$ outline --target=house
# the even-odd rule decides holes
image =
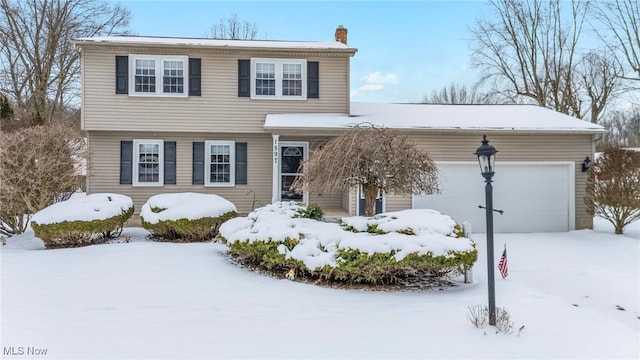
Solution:
[[[476,206],[484,203],[484,185],[473,154],[484,133],[498,150],[494,190],[494,206],[505,211],[504,217],[495,219],[497,231],[562,231],[592,227],[592,221],[584,205],[586,174],[580,170],[585,157],[593,158],[593,138],[604,131],[601,127],[535,106],[380,104],[350,102],[350,60],[358,50],[347,44],[347,30],[339,25],[334,40],[326,42],[225,40],[122,36],[83,38],[73,40],[81,53],[82,128],[87,131],[90,153],[87,186],[88,193],[114,192],[132,196],[137,209],[151,196],[158,193],[194,191],[219,194],[233,202],[243,213],[263,204],[280,200],[292,200],[318,204],[328,213],[357,214],[362,207],[357,189],[340,193],[294,193],[288,187],[298,174],[298,166],[317,145],[353,124],[365,122],[397,129],[430,152],[441,170],[442,194],[428,196],[399,196],[388,194],[380,199],[378,211],[428,207],[451,215],[459,222],[470,221],[475,232],[484,230],[484,212]]]

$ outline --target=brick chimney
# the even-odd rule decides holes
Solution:
[[[335,32],[335,40],[340,42],[346,45],[347,43],[347,29],[342,25],[338,25]]]

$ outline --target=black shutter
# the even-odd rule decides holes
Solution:
[[[189,58],[189,96],[201,96],[201,58]]]
[[[247,142],[235,142],[235,171],[236,169],[235,178],[235,184],[247,184]]]
[[[319,98],[319,62],[315,61],[308,61],[307,64],[307,98]]]
[[[193,142],[193,159],[192,164],[193,168],[192,173],[192,184],[197,185],[204,185],[204,171],[205,151],[204,142]]]
[[[132,184],[132,169],[133,147],[133,141],[121,141],[120,148],[120,184]]]
[[[164,141],[164,184],[167,185],[167,184],[174,185],[176,184],[176,141]]]
[[[238,59],[238,97],[250,97],[250,60],[242,59]]]
[[[128,56],[116,56],[115,82],[115,94],[128,94]]]

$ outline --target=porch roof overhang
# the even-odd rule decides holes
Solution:
[[[361,125],[370,125],[409,131],[483,132],[563,133],[589,133],[596,134],[608,132],[604,127],[535,105],[454,105],[367,103],[351,102],[351,114],[329,113],[304,113],[270,114],[266,116],[264,127],[266,131],[286,133],[307,132],[335,133],[350,127]]]

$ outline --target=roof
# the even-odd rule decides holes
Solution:
[[[368,123],[378,127],[413,130],[515,131],[524,132],[563,132],[602,133],[606,132],[604,127],[535,105],[454,105],[373,103],[351,102],[351,114],[326,113],[270,114],[266,116],[264,128],[268,130],[303,130],[331,130],[342,129],[363,123]]]
[[[264,40],[233,40],[198,38],[153,37],[145,36],[130,36],[123,35],[119,36],[109,36],[85,37],[73,39],[72,42],[77,45],[95,44],[108,45],[134,45],[157,46],[186,47],[233,48],[290,49],[311,50],[335,50],[354,53],[358,50],[335,40],[329,41],[286,41]]]

